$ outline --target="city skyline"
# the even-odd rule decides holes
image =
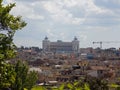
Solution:
[[[99,45],[98,44],[94,45],[91,43],[94,41],[119,41],[120,35],[119,36],[120,30],[120,15],[119,17],[120,12],[119,7],[120,9],[120,1],[118,0],[4,0],[4,4],[12,3],[16,3],[16,7],[14,7],[11,13],[15,15],[21,15],[23,18],[28,24],[24,29],[17,32],[14,38],[14,41],[17,46],[35,46],[42,47],[42,41],[46,35],[47,36],[48,36],[51,41],[61,40],[64,41],[68,41],[72,40],[75,35],[80,41],[80,48],[91,47],[99,47]],[[110,44],[103,44],[103,48],[116,47],[116,48],[120,47],[120,43],[112,43]]]

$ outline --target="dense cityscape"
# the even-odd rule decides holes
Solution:
[[[20,60],[27,61],[30,67],[30,70],[34,70],[38,72],[39,74],[38,85],[48,84],[55,85],[59,85],[64,82],[73,82],[77,80],[79,80],[83,77],[94,77],[103,79],[108,81],[112,83],[120,83],[118,79],[120,76],[120,66],[119,68],[120,62],[120,50],[115,48],[102,49],[98,47],[98,48],[93,49],[92,47],[84,48],[80,48],[79,45],[79,39],[78,41],[77,37],[74,37],[73,41],[69,42],[65,42],[60,40],[58,40],[55,42],[50,42],[50,41],[47,36],[45,38],[42,42],[42,48],[36,47],[27,47],[21,46],[21,47],[17,49],[18,53],[16,58],[12,60],[14,63],[14,60]]]
[[[120,1],[118,0],[0,0],[0,90],[120,90],[120,47],[119,42],[120,16]]]

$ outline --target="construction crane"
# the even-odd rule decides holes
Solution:
[[[93,42],[93,44],[100,44],[100,48],[102,49],[102,43],[104,42],[100,41],[98,42]]]
[[[100,44],[100,49],[102,49],[102,44],[105,43],[120,43],[120,41],[100,41],[96,42],[93,42],[93,44]]]

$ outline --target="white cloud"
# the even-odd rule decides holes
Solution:
[[[5,0],[5,2],[8,4],[8,3],[15,3],[15,0]],[[3,0],[4,1],[4,0]]]
[[[80,36],[80,40],[86,41],[87,37],[87,35],[81,34]]]
[[[33,38],[27,37],[15,37],[14,40],[14,42],[18,47],[23,46],[28,46],[26,47],[32,46],[36,46],[41,47],[42,43],[40,41]]]
[[[48,11],[50,14],[52,19],[58,22],[66,24],[80,25],[81,24],[87,19],[87,17],[94,15],[104,14],[111,13],[112,13],[111,11],[107,9],[103,9],[95,5],[93,0],[51,0],[53,1],[48,1],[42,2],[44,9]],[[83,13],[84,11],[84,16],[82,17],[76,17],[75,18],[74,13],[70,12],[69,9],[74,8],[76,8],[76,6],[78,10],[79,8],[78,12],[80,10],[84,10]]]
[[[77,2],[75,2],[79,0],[59,0],[59,3],[60,5],[68,7],[68,8],[73,7],[77,5]]]
[[[88,7],[87,8],[86,11],[89,12],[102,13],[107,12],[105,10],[100,8],[101,7],[97,7],[94,3],[93,0],[85,0],[84,6]]]
[[[117,40],[115,37],[117,36],[119,39],[119,35],[115,35],[118,34],[120,28],[119,25],[120,22],[119,17],[120,12],[119,8],[115,7],[117,8],[116,10],[112,9],[111,10],[111,6],[108,7],[103,4],[110,1],[117,4],[118,3],[116,2],[120,0],[106,0],[106,2],[102,3],[104,2],[99,1],[102,5],[103,6],[99,5],[98,0],[30,0],[6,0],[7,3],[12,3],[15,1],[17,5],[16,6],[12,11],[12,13],[16,15],[20,15],[24,17],[24,18],[29,21],[26,23],[29,23],[26,28],[25,27],[27,33],[23,35],[23,33],[21,33],[17,36],[20,37],[16,39],[16,43],[23,45],[37,45],[43,38],[43,37],[47,35],[50,39],[51,41],[59,39],[63,40],[70,41],[73,36],[77,36],[83,45],[88,46],[87,42],[90,42],[90,45],[92,40],[104,40],[104,39],[108,40],[113,38]],[[83,31],[82,33],[78,31]],[[115,34],[112,36],[113,32]],[[27,36],[25,37],[23,39],[23,36]],[[29,39],[31,37],[34,39]],[[27,40],[28,42],[24,41]],[[116,33],[115,31],[116,29]]]
[[[52,18],[53,18],[53,20],[63,23],[72,24],[79,24],[85,19],[81,18],[75,18],[77,17],[74,18],[72,13],[71,13],[66,9],[62,6],[64,5],[59,4],[59,2],[55,1],[49,1],[47,2],[43,2],[43,7],[50,13]]]
[[[45,19],[43,18],[45,17],[38,14],[31,14],[27,16],[27,18],[35,20],[39,20],[37,19],[42,20]]]
[[[67,35],[69,33],[65,33],[62,29],[61,32],[54,32],[54,30],[49,29],[47,30],[46,31],[47,35],[50,39],[52,41],[61,40],[65,41],[69,41],[69,39]]]
[[[65,40],[66,38],[66,34],[62,32],[61,34],[60,32],[60,36],[62,40]]]
[[[27,2],[28,3],[19,2],[21,1],[16,1],[17,6],[12,10],[12,13],[14,13],[18,15],[24,15],[22,16],[29,19],[40,20],[44,20],[45,18],[44,13],[33,10],[36,8],[44,8],[44,10],[48,11],[50,14],[46,16],[50,16],[53,20],[54,21],[64,24],[68,24],[79,25],[86,21],[87,17],[97,14],[97,15],[102,14],[106,14],[111,11],[104,9],[103,9],[99,7],[94,4],[94,0],[51,0],[53,1],[49,0],[44,0],[40,1],[39,0],[35,1],[31,3]],[[80,10],[85,10],[81,12],[84,12],[84,16],[82,17],[76,17],[73,12],[70,12],[69,9],[74,8],[76,8]],[[12,2],[15,0],[7,0],[7,2]]]
[[[16,15],[21,15],[25,18],[31,19],[34,20],[43,20],[44,18],[44,16],[40,15],[37,11],[36,13],[33,6],[32,8],[30,3],[26,4],[27,3],[23,4],[22,2],[16,2],[16,7],[13,8],[12,13]]]
[[[86,32],[77,31],[76,34],[77,38],[81,41],[86,41],[88,37],[87,36],[85,33]]]
[[[66,7],[70,8],[79,7],[79,9],[84,8],[84,9],[86,12],[87,14],[87,12],[90,13],[90,12],[94,13],[92,12],[97,13],[104,13],[108,10],[103,9],[99,7],[94,4],[94,0],[62,0],[60,1],[64,3],[62,4]]]
[[[120,0],[102,0],[102,2],[108,3],[112,3],[111,2],[116,4],[120,4]]]
[[[48,36],[53,37],[55,37],[55,34],[49,29],[45,32],[47,32]]]

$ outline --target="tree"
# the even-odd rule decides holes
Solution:
[[[3,62],[2,62],[0,66],[0,90],[3,88],[9,87],[11,84],[14,84],[15,78],[15,74],[14,70],[13,65]]]
[[[87,77],[85,78],[83,83],[88,83],[90,87],[90,90],[109,90],[108,83],[109,82],[105,80],[100,78],[92,77]]]
[[[24,90],[22,89],[27,88],[29,90],[31,90],[32,87],[34,87],[32,86],[36,84],[37,77],[37,73],[34,71],[30,71],[29,73],[28,68],[28,66],[24,63],[23,63],[20,61],[18,61],[15,66],[15,71],[16,75],[15,78],[15,82],[12,86],[12,88],[11,86],[12,90]]]
[[[27,76],[26,79],[25,88],[28,88],[26,89],[31,90],[31,87],[32,89],[34,85],[35,85],[38,78],[37,75],[38,75],[37,72],[34,71],[30,71]]]
[[[11,9],[14,7],[15,7],[15,3],[11,4],[9,4],[5,6],[2,4],[3,0],[0,0],[0,90],[5,87],[10,87],[11,85],[12,84],[13,84],[15,80],[14,76],[15,76],[14,68],[13,65],[10,64],[5,61],[7,60],[14,57],[16,52],[15,51],[16,46],[15,45],[13,42],[13,37],[16,31],[23,28],[23,27],[27,25],[26,24],[21,18],[21,16],[16,16],[15,18],[15,16],[10,14]]]
[[[16,16],[16,17],[10,14],[11,9],[15,6],[15,2],[14,4],[8,4],[7,6],[3,6],[2,3],[3,0],[0,0],[0,59],[7,59],[12,58],[15,54],[15,44],[13,42],[13,37],[16,31],[23,28],[25,25],[26,27],[26,23],[21,19],[21,16]]]

